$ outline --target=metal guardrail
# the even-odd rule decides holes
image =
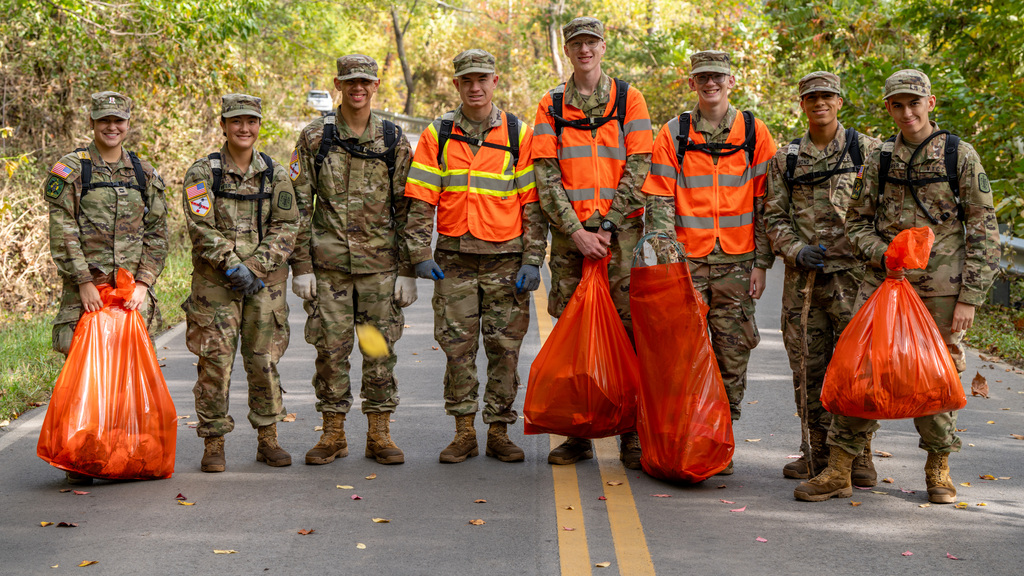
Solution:
[[[407,134],[421,134],[429,125],[433,120],[408,116],[401,114],[374,109],[374,113],[382,117],[390,120],[402,128],[403,132]]]

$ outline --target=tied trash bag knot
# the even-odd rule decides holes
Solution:
[[[907,279],[890,274],[861,307],[841,335],[826,373],[821,396],[823,407],[831,413],[874,420],[915,418],[962,409],[966,404],[966,396],[953,360],[931,314]],[[935,234],[928,227],[903,230],[891,242],[886,252],[886,266],[891,270],[926,269]]]
[[[143,319],[138,310],[127,311],[122,305],[133,295],[136,284],[128,270],[118,269],[115,286],[103,284],[98,287],[104,307],[97,311],[83,314],[77,324],[68,356],[58,377],[45,417],[37,446],[37,455],[57,468],[99,478],[116,479],[149,479],[170,477],[173,472],[176,442],[177,416]]]

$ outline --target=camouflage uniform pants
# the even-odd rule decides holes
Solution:
[[[920,436],[919,447],[925,451],[941,453],[959,452],[962,442],[956,434],[957,411],[953,411],[914,419],[915,427]],[[965,367],[965,358],[961,343],[963,332],[951,333],[954,308],[958,299],[957,295],[921,298],[931,314],[953,358],[958,371],[962,373]],[[879,428],[878,421],[835,415],[829,434],[828,443],[842,448],[852,454],[860,454],[865,445],[867,434],[875,432]],[[874,291],[873,287],[865,285],[858,296],[858,309]]]
[[[522,254],[468,254],[437,249],[434,259],[446,275],[444,279],[436,281],[433,299],[435,338],[447,357],[444,385],[445,411],[452,416],[475,414],[479,410],[476,356],[481,336],[487,357],[487,380],[484,396],[483,423],[497,422],[515,423],[518,418],[513,406],[520,383],[518,372],[519,350],[529,326],[530,292],[515,293],[515,276],[521,265]]]
[[[733,420],[740,420],[741,404],[747,383],[747,368],[750,352],[760,341],[754,315],[754,301],[748,293],[754,259],[741,262],[720,264],[690,262],[689,266],[694,286],[709,307],[707,319],[712,343],[730,404]]]
[[[393,298],[397,271],[368,274],[354,274],[316,268],[315,272],[317,298],[303,303],[308,316],[305,326],[305,340],[317,349],[316,370],[313,383],[317,399],[316,409],[321,412],[349,413],[352,402],[350,372],[350,357],[355,344],[355,324],[370,324],[377,328],[388,342],[389,354],[381,359],[363,356],[360,398],[364,400],[361,408],[363,413],[394,412],[399,402],[394,370],[397,360],[393,347],[403,333],[404,314]]]
[[[67,356],[73,339],[73,335],[84,309],[80,298],[78,285],[64,280],[62,287],[62,296],[59,310],[53,322],[52,337],[52,346],[53,350]],[[162,325],[162,321],[154,292],[151,286],[148,291],[148,297],[138,309],[144,320],[152,340],[153,336],[152,331]],[[103,283],[116,284],[115,275],[101,276],[97,275],[94,279],[94,283],[98,286]]]
[[[807,352],[806,365],[802,366],[804,359],[804,330],[801,321],[808,279],[812,272],[787,265],[783,290],[781,323],[784,342],[792,369],[796,404],[800,417],[804,418],[805,411],[801,398],[800,388],[803,380],[802,371],[806,378],[807,416],[809,426],[828,430],[833,416],[823,409],[820,397],[825,373],[840,335],[852,318],[858,291],[863,279],[863,268],[859,267],[830,273],[816,272],[810,296],[810,304],[806,330]]]
[[[630,272],[632,265],[633,251],[643,233],[643,225],[642,218],[627,218],[611,237],[611,257],[608,267],[608,271],[612,300],[632,342],[633,339],[632,324],[629,305],[629,294]],[[571,238],[552,228],[552,239],[549,266],[551,274],[551,285],[548,301],[548,313],[556,318],[561,315],[581,280],[584,257],[579,251]]]
[[[289,343],[288,307],[286,301],[286,281],[266,288],[249,297],[195,273],[192,277],[191,294],[182,305],[187,320],[186,341],[189,350],[198,356],[196,385],[193,390],[199,424],[196,431],[200,437],[222,436],[234,430],[234,419],[228,415],[231,374],[238,344],[241,336],[241,354],[248,383],[248,419],[253,428],[273,424],[285,416],[277,364]]]

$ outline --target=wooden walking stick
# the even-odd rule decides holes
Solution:
[[[809,353],[807,338],[808,331],[807,327],[813,288],[816,276],[816,271],[811,270],[805,285],[803,306],[801,310],[802,350],[800,366],[801,374],[800,388],[801,408],[801,424],[802,442],[806,449],[806,453],[809,478],[815,477],[814,462],[809,432],[809,412],[807,390],[807,357]]]

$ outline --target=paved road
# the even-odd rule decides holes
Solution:
[[[392,426],[397,443],[406,451],[406,465],[386,467],[360,455],[367,422],[355,413],[347,426],[353,454],[324,467],[303,466],[302,455],[316,442],[318,420],[311,387],[313,349],[302,340],[303,312],[297,301],[291,301],[292,344],[281,364],[286,404],[297,420],[279,425],[283,444],[297,464],[274,470],[254,461],[256,433],[245,424],[245,385],[239,359],[233,385],[233,415],[240,424],[227,440],[228,472],[204,475],[197,469],[203,445],[191,429],[194,357],[186,351],[182,329],[161,337],[158,354],[166,359],[165,377],[182,419],[174,477],[163,481],[95,484],[86,496],[60,492],[64,476],[34,455],[45,408],[32,411],[0,434],[0,574],[48,574],[75,568],[83,560],[100,560],[88,569],[98,574],[474,574],[855,574],[1019,574],[1024,554],[1020,545],[1024,476],[1020,442],[1009,435],[1024,432],[1024,378],[1000,364],[983,363],[971,353],[967,380],[979,369],[992,385],[991,399],[971,398],[959,421],[966,448],[950,459],[953,475],[968,509],[924,505],[923,454],[910,421],[886,422],[875,445],[894,456],[878,460],[879,477],[895,481],[854,495],[858,508],[843,499],[813,505],[792,500],[794,481],[783,479],[780,470],[799,443],[788,365],[779,332],[780,269],[769,274],[769,289],[757,310],[763,343],[753,353],[744,417],[736,427],[736,475],[691,486],[674,486],[620,467],[613,443],[599,442],[597,459],[568,467],[549,467],[544,458],[555,438],[522,435],[521,425],[511,435],[526,450],[526,463],[508,464],[481,456],[458,465],[440,465],[436,455],[452,439],[453,421],[442,410],[443,353],[433,349],[430,283],[419,281],[420,298],[407,312],[405,337],[398,343],[401,403]],[[532,329],[522,349],[521,375],[524,383],[547,316],[534,314]],[[78,529],[39,527],[41,521],[79,523]],[[993,482],[978,480],[981,473],[1012,479]],[[177,505],[176,494],[183,493],[195,506]],[[238,554],[214,555],[214,550],[233,549]]]

